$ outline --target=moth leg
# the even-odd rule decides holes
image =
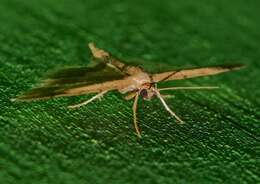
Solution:
[[[72,108],[78,108],[82,106],[86,105],[91,102],[95,100],[96,99],[101,99],[101,97],[108,91],[103,91],[99,93],[88,100],[83,102],[79,104],[73,105],[68,106],[68,108],[74,109]]]
[[[131,92],[124,97],[126,100],[130,100],[134,98],[136,96],[136,92]]]
[[[137,116],[136,118],[137,111],[137,107],[139,95],[139,92],[137,92],[134,100],[133,109],[133,114],[134,126],[138,137],[141,138],[141,135],[139,127],[137,121]]]
[[[217,89],[220,87],[216,86],[200,86],[196,87],[176,87],[162,88],[158,89],[159,91],[174,90],[194,90],[199,89],[197,90],[202,89],[206,89],[210,90],[213,89]]]
[[[156,95],[160,100],[167,111],[178,120],[179,123],[183,124],[185,122],[181,120],[169,107],[166,103],[165,101],[157,89],[155,89]]]

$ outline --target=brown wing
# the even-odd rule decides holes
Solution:
[[[105,63],[98,63],[98,65],[91,67],[83,67],[63,69],[58,71],[55,73],[50,75],[48,79],[42,81],[40,87],[35,88],[27,92],[22,95],[17,97],[15,100],[19,100],[23,101],[28,100],[44,99],[48,98],[64,96],[72,96],[91,93],[99,92],[105,90],[110,90],[117,89],[117,84],[118,86],[125,76],[104,64]]]
[[[83,67],[64,69],[57,72],[49,76],[49,78],[41,82],[41,86],[33,89],[16,98],[15,100],[26,100],[43,99],[55,97],[66,96],[73,96],[91,93],[99,92],[104,90],[108,90],[119,89],[122,85],[126,84],[124,77],[129,76],[142,70],[138,67],[128,66],[112,56],[111,54],[103,50],[98,48],[92,43],[90,43],[89,46],[94,58],[95,66],[91,67]]]
[[[200,68],[188,69],[178,70],[174,71],[166,72],[161,73],[152,75],[154,82],[159,82],[173,80],[178,80],[192,78],[205,76],[212,75],[220,74],[221,73],[239,69],[244,66],[242,65],[224,65],[220,66],[217,66]]]
[[[130,66],[124,63],[110,54],[110,53],[102,49],[96,47],[94,43],[89,43],[88,45],[91,51],[94,58],[104,63],[108,66],[113,68],[125,75],[129,75],[128,76],[136,74],[143,71],[141,67],[135,66]]]
[[[97,93],[103,91],[107,91],[124,88],[127,83],[127,81],[123,79],[119,80],[109,81],[97,84],[87,85],[82,84],[78,85],[74,85],[69,87],[58,87],[53,86],[49,87],[45,87],[35,88],[30,91],[29,91],[22,95],[12,100],[17,101],[26,101],[43,99],[47,99],[56,97],[75,96],[92,93]]]

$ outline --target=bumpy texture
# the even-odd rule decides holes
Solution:
[[[168,1],[146,0],[139,1],[125,0],[98,1],[94,0],[64,0],[58,1],[48,0],[40,1],[0,0],[0,42],[0,184],[15,183],[95,183],[99,184],[108,183],[235,183],[259,183],[260,121],[260,103],[259,50],[260,46],[259,1],[227,0],[214,1],[204,0],[182,0]],[[134,134],[132,122],[132,102],[126,101],[117,93],[110,93],[102,100],[76,110],[68,110],[66,106],[83,100],[92,96],[55,99],[28,103],[14,103],[9,100],[34,86],[47,72],[67,66],[83,66],[89,62],[90,53],[86,46],[90,41],[120,57],[146,68],[150,71],[156,72],[185,67],[202,66],[231,63],[241,63],[248,66],[243,70],[212,77],[165,83],[159,86],[218,85],[222,88],[214,91],[186,91],[170,92],[174,97],[166,100],[170,106],[187,123],[180,126],[163,108],[159,101],[155,99],[150,102],[140,102],[138,115],[143,137],[140,141]]]

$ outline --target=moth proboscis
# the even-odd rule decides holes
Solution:
[[[158,97],[164,107],[171,115],[175,117],[178,123],[183,123],[182,119],[175,114],[169,107],[165,101],[164,97],[160,92],[165,90],[181,90],[204,89],[216,89],[216,86],[192,87],[181,87],[157,88],[157,83],[161,82],[199,77],[219,74],[221,73],[239,69],[244,65],[226,65],[178,70],[159,73],[149,73],[139,66],[131,66],[124,63],[106,51],[96,47],[93,42],[88,44],[88,45],[92,54],[92,59],[95,64],[94,66],[90,66],[74,68],[63,69],[49,76],[49,78],[42,81],[41,86],[33,89],[14,99],[14,101],[25,101],[60,97],[84,95],[92,93],[98,93],[88,100],[76,105],[67,106],[70,108],[75,108],[80,107],[100,98],[105,94],[110,91],[116,90],[125,95],[126,100],[134,99],[133,108],[133,118],[135,130],[138,137],[142,137],[140,131],[137,121],[137,107],[139,96],[146,100],[150,100],[153,97]]]

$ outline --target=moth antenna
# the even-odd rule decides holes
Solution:
[[[95,100],[96,99],[101,98],[106,92],[107,94],[107,91],[103,91],[99,93],[88,100],[83,102],[79,104],[73,105],[68,106],[68,108],[73,109],[74,108],[78,108],[82,106],[86,105],[91,102]]]
[[[134,126],[138,137],[141,138],[141,135],[139,127],[137,121],[137,109],[139,94],[139,92],[137,92],[135,97],[133,106],[132,109],[133,107],[133,112]]]
[[[185,122],[179,118],[169,107],[166,103],[162,96],[161,95],[159,91],[160,90],[154,89],[156,93],[156,95],[160,100],[167,111],[178,120],[180,124],[183,124]]]
[[[206,89],[210,90],[215,89],[219,89],[219,86],[199,86],[197,87],[173,87],[165,88],[161,88],[157,89],[160,91],[171,90],[193,90]]]

